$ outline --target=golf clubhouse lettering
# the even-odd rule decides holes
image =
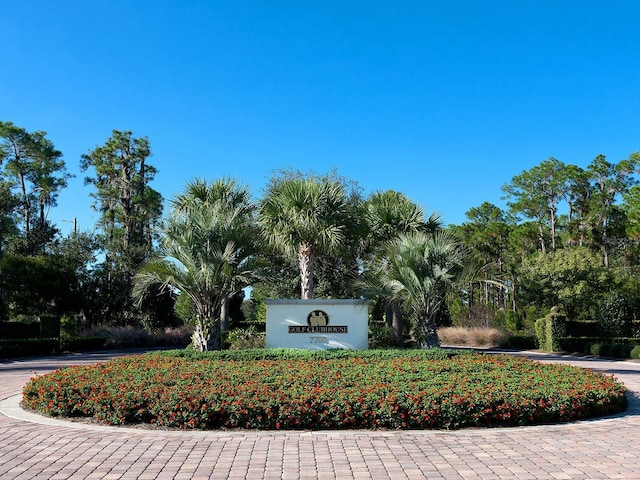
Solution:
[[[348,326],[345,325],[329,326],[329,316],[324,310],[313,310],[307,317],[307,325],[293,325],[288,327],[288,332],[291,334],[348,334]]]
[[[348,334],[348,326],[289,326],[287,331],[291,334]]]
[[[321,349],[368,349],[368,303],[357,299],[270,299],[265,301],[266,307],[266,348],[295,348],[316,350]]]

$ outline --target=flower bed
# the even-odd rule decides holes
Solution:
[[[193,359],[163,354],[152,354],[123,358],[92,366],[75,366],[32,379],[24,388],[24,405],[50,416],[91,417],[106,424],[152,424],[164,427],[190,429],[379,429],[418,429],[535,424],[566,421],[618,412],[626,407],[625,387],[610,376],[566,365],[546,365],[513,357],[474,354],[435,356],[431,358],[420,353],[395,355],[383,350],[380,354],[304,354],[298,358],[290,353],[281,358],[231,359],[213,356]]]

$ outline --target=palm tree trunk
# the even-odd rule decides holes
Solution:
[[[305,243],[300,245],[298,252],[299,265],[301,278],[301,299],[314,299],[314,281],[313,277],[314,263],[314,252],[313,246],[307,243]]]
[[[212,316],[215,310],[212,306],[205,302],[197,306],[196,328],[194,333],[192,336],[192,340],[194,347],[199,351],[208,351],[211,343],[211,336]]]
[[[196,323],[196,328],[192,336],[192,342],[195,349],[199,351],[207,351],[209,348],[209,341],[210,335],[206,324],[206,320],[201,319],[198,315],[198,319]]]
[[[404,342],[403,336],[402,313],[402,307],[400,302],[393,302],[392,307],[392,322],[393,334],[395,342],[397,346],[402,346]]]
[[[440,345],[437,333],[437,325],[433,316],[425,317],[426,316],[421,316],[418,321],[417,330],[417,338],[420,349],[438,348]]]
[[[221,298],[220,311],[220,327],[222,332],[225,332],[229,330],[229,318],[228,311],[229,299],[226,295]]]

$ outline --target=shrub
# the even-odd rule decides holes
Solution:
[[[603,335],[603,330],[599,322],[591,320],[568,320],[566,323],[567,328],[566,332],[567,336],[578,337],[599,337]]]
[[[630,353],[630,358],[633,359],[640,359],[640,345],[638,345],[633,348]]]
[[[510,309],[506,311],[505,318],[506,327],[509,332],[515,333],[521,330],[523,326],[521,318],[517,314],[514,310]]]
[[[0,322],[0,339],[17,339],[36,338],[40,337],[40,327],[39,322]]]
[[[393,328],[385,324],[379,323],[372,323],[369,327],[369,334],[368,345],[370,349],[389,348],[397,347],[396,346]]]
[[[608,342],[606,343],[590,343],[588,346],[588,351],[591,355],[604,356],[618,358],[632,358],[632,353],[637,347],[636,345],[628,343],[614,343]]]
[[[187,326],[173,327],[167,327],[153,332],[153,336],[155,345],[161,347],[174,347],[185,348],[190,344],[192,335],[194,330],[193,326],[185,325]]]
[[[588,346],[596,340],[592,337],[559,337],[557,341],[561,351],[571,353],[590,353],[588,347]]]
[[[78,352],[82,352],[96,350],[101,350],[105,348],[106,339],[103,337],[78,337],[74,338],[65,339],[61,344],[62,351]]]
[[[535,330],[538,340],[540,350],[555,352],[562,350],[558,342],[558,338],[566,335],[566,319],[565,315],[561,313],[557,307],[553,307],[548,315],[535,321]]]
[[[542,364],[515,357],[470,354],[406,352],[387,350],[364,352],[307,352],[279,350],[269,353],[280,359],[256,359],[268,351],[218,352],[214,355],[200,355],[196,361],[167,353],[126,357],[96,365],[71,367],[32,379],[24,388],[24,405],[51,416],[89,416],[108,424],[146,423],[171,428],[329,429],[350,428],[421,429],[533,424],[564,421],[617,412],[626,406],[625,388],[611,376],[566,365]],[[432,359],[440,354],[447,359]]]
[[[609,344],[604,343],[591,343],[593,344],[589,344],[589,352],[591,355],[602,356],[608,356],[609,352]]]
[[[504,346],[509,348],[527,350],[534,349],[538,348],[538,341],[535,335],[530,333],[524,333],[522,334],[513,334],[508,336]]]
[[[609,355],[615,358],[630,358],[630,354],[634,347],[634,345],[617,343],[612,343],[611,345]]]
[[[265,348],[266,339],[265,334],[256,330],[254,326],[251,326],[245,329],[238,328],[228,332],[227,337],[228,348],[231,350],[244,350]]]
[[[474,354],[472,350],[453,350],[441,348],[422,350],[417,349],[413,350],[394,350],[386,349],[354,351],[356,350],[336,349],[318,350],[320,351],[280,348],[241,350],[201,351],[187,349],[181,350],[171,350],[149,353],[148,356],[156,356],[176,358],[186,358],[194,360],[222,360],[245,361],[278,360],[305,359],[354,359],[358,358],[382,360],[392,358],[401,358],[407,361],[445,360],[460,356]]]
[[[601,302],[597,305],[597,314],[598,322],[604,334],[611,336],[622,336],[631,335],[631,320],[632,316],[631,312],[632,308],[629,304],[629,302],[625,296],[618,292],[609,292]]]
[[[0,340],[0,358],[7,358],[38,355],[49,355],[59,353],[60,347],[59,339],[55,338],[28,338],[26,339],[4,339]]]

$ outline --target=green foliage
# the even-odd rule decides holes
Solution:
[[[463,355],[469,355],[474,352],[467,350],[432,349],[424,350],[393,350],[389,349],[356,351],[343,349],[311,350],[270,348],[239,351],[226,350],[201,352],[196,350],[173,350],[156,352],[148,354],[169,357],[188,358],[194,360],[227,360],[240,361],[273,360],[304,359],[310,360],[333,359],[349,359],[364,358],[379,359],[402,358],[408,361],[421,360],[444,360]]]
[[[0,200],[9,202],[0,207],[0,222],[5,225],[0,225],[0,252],[3,248],[4,234],[7,217],[18,219],[22,228],[20,234],[14,237],[15,243],[13,252],[29,256],[44,254],[48,245],[53,239],[58,230],[46,220],[49,208],[56,205],[58,195],[67,185],[67,180],[73,176],[68,174],[60,151],[56,150],[52,142],[46,138],[46,132],[41,131],[29,132],[9,122],[0,121],[0,166],[4,167],[0,172],[0,182],[3,186],[0,190]]]
[[[636,239],[640,238],[640,186],[637,185],[630,188],[624,196],[624,201],[622,207],[628,220],[626,230],[627,235],[631,238]]]
[[[394,336],[393,328],[383,323],[369,323],[369,336],[368,345],[370,349],[389,348],[393,348],[397,347],[396,340]]]
[[[502,189],[511,200],[509,206],[512,213],[517,215],[521,214],[526,218],[536,221],[540,228],[541,251],[545,252],[546,246],[544,240],[543,230],[549,227],[552,251],[556,249],[556,242],[557,212],[559,203],[567,195],[567,170],[565,164],[554,158],[550,157],[531,169],[513,177],[510,183],[504,185]]]
[[[524,333],[522,334],[512,334],[508,336],[503,347],[521,350],[530,350],[539,348],[539,344],[536,336],[531,334]]]
[[[177,316],[183,324],[190,325],[195,325],[196,321],[197,311],[194,303],[190,296],[186,294],[178,294],[174,306],[174,310]]]
[[[146,137],[134,138],[131,131],[114,130],[105,143],[81,156],[81,171],[89,171],[92,175],[85,177],[85,183],[93,186],[95,190],[91,195],[94,199],[93,208],[99,212],[100,242],[105,255],[102,264],[93,270],[97,273],[94,279],[94,291],[100,291],[99,295],[92,296],[87,309],[91,311],[91,320],[114,325],[140,324],[143,320],[149,326],[154,323],[138,309],[144,305],[134,306],[131,300],[132,280],[133,274],[152,253],[156,229],[162,213],[162,196],[150,186],[157,172],[148,160],[151,155],[150,143]],[[144,306],[152,306],[150,313],[159,309],[151,300]]]
[[[554,352],[561,351],[562,349],[558,341],[559,338],[565,336],[566,332],[566,316],[555,306],[547,316],[537,320],[535,324],[535,330],[538,341],[539,347],[541,350]]]
[[[633,359],[640,359],[640,345],[636,345],[631,351],[630,354],[630,358]]]
[[[512,333],[516,333],[523,328],[523,324],[521,319],[514,310],[509,309],[505,313],[505,325],[507,330]]]
[[[61,257],[49,255],[31,256],[14,255],[6,253],[0,261],[0,270],[3,274],[0,278],[0,288],[3,292],[11,315],[26,314],[38,316],[45,313],[59,314],[79,310],[81,300],[77,278],[71,266],[64,262]]]
[[[617,412],[626,407],[625,387],[610,376],[566,365],[545,365],[515,357],[472,355],[452,355],[446,360],[427,359],[420,355],[396,355],[391,350],[364,355],[307,355],[276,360],[247,359],[231,361],[209,358],[198,360],[157,355],[127,357],[92,366],[78,366],[35,378],[24,387],[24,405],[51,416],[91,417],[108,424],[151,424],[163,427],[190,429],[343,429],[347,428],[420,429],[532,424],[565,421]]]
[[[40,332],[40,325],[38,321],[33,320],[31,321],[22,321],[0,322],[0,339],[9,339],[32,338],[41,337]]]
[[[342,259],[347,271],[357,272],[357,264],[354,250],[361,228],[357,211],[359,204],[358,197],[350,199],[347,184],[334,174],[321,176],[312,173],[304,174],[298,172],[284,171],[270,180],[260,207],[258,216],[263,235],[275,250],[287,257],[298,261],[301,285],[300,298],[313,298],[315,290],[315,262],[318,257],[329,255]],[[355,239],[349,236],[356,232]]]
[[[150,287],[142,298],[139,307],[140,311],[139,318],[139,322],[142,327],[149,332],[153,332],[166,327],[175,327],[181,324],[180,320],[174,312],[174,306],[176,299],[175,293],[172,290],[162,289],[157,285]]]
[[[387,244],[385,248],[385,257],[368,279],[370,295],[386,297],[391,303],[400,302],[404,310],[413,320],[415,336],[421,348],[432,348],[438,345],[436,332],[438,315],[445,310],[446,293],[462,270],[461,266],[465,258],[465,252],[450,232],[438,231],[432,234],[417,232],[401,235]]]
[[[588,353],[593,355],[617,358],[633,358],[632,353],[637,347],[637,345],[626,343],[614,343],[609,342],[605,343],[590,343],[588,346]]]
[[[540,307],[550,308],[555,305],[562,306],[568,317],[573,319],[588,315],[602,293],[611,289],[614,284],[611,271],[603,266],[600,258],[590,250],[584,247],[575,247],[568,249],[562,249],[545,254],[539,253],[527,258],[523,261],[519,271],[521,286],[521,295],[524,301],[534,303]]]
[[[610,354],[611,344],[622,345],[626,345],[622,351],[630,352],[640,341],[640,338],[628,337],[618,337],[592,336],[588,337],[585,336],[581,337],[559,337],[557,340],[561,352],[595,354],[601,355]],[[622,358],[630,358],[624,354]]]
[[[26,339],[0,339],[0,358],[7,358],[27,356],[50,355],[59,353],[60,349],[60,342],[58,338],[30,338]]]
[[[253,207],[249,200],[247,189],[228,179],[222,179],[211,183],[195,181],[188,185],[185,193],[177,196],[173,201],[173,210],[163,225],[160,253],[154,258],[147,262],[134,279],[133,295],[140,304],[151,289],[161,292],[180,293],[189,297],[196,312],[196,328],[193,338],[194,345],[201,350],[221,348],[221,326],[226,320],[221,313],[229,307],[229,300],[243,289],[261,279],[261,263],[257,256],[261,248],[253,220]]]
[[[549,350],[547,343],[546,331],[547,329],[547,319],[548,318],[544,317],[539,319],[535,321],[535,332],[538,344],[540,349],[545,351]]]
[[[597,322],[603,334],[611,336],[628,336],[632,334],[632,320],[633,316],[632,307],[629,302],[627,297],[616,291],[607,293],[598,304],[596,308],[596,314]]]
[[[264,332],[258,332],[254,325],[247,328],[237,328],[228,332],[226,340],[229,350],[248,350],[265,348],[266,338]]]

